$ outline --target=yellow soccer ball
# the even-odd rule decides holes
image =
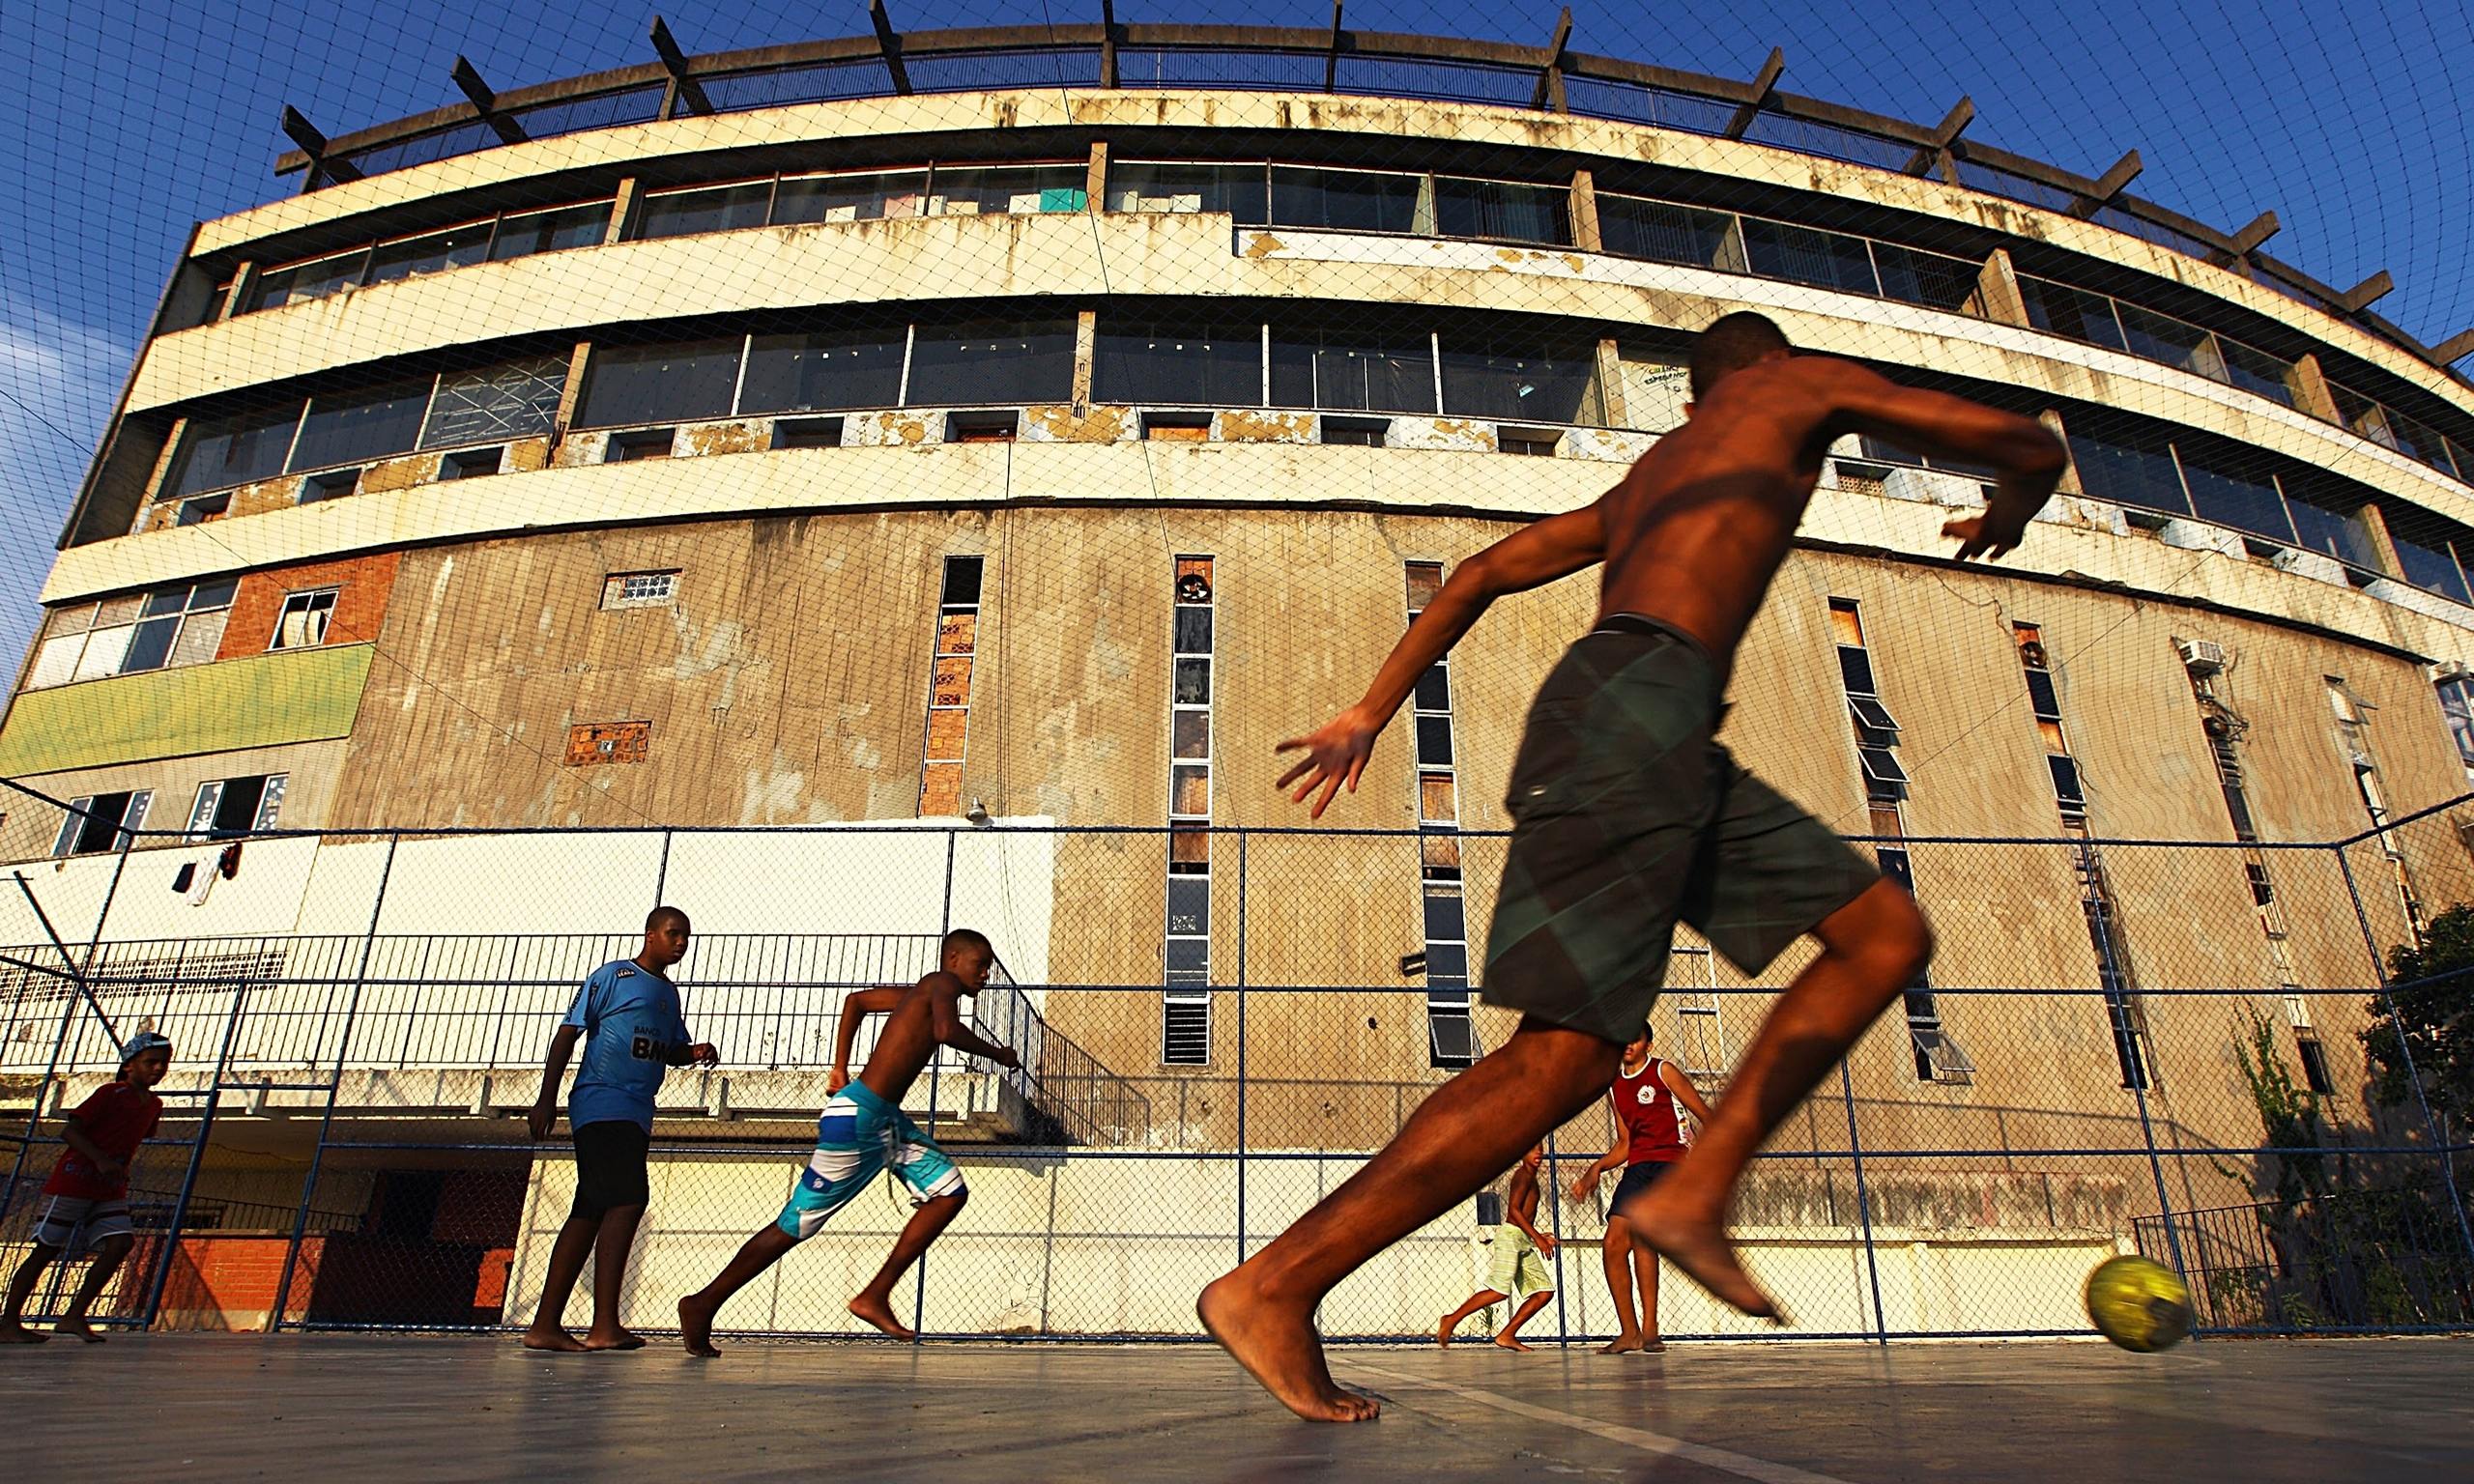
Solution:
[[[2139,1353],[2158,1352],[2177,1344],[2189,1334],[2194,1318],[2188,1288],[2172,1270],[2146,1257],[2123,1255],[2104,1261],[2089,1273],[2085,1290],[2086,1308],[2096,1328],[2116,1346]]]

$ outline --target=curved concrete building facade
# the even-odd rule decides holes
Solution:
[[[1497,103],[1317,89],[1311,48],[1270,32],[1204,38],[1271,80],[1214,88],[1129,81],[1136,52],[1167,78],[1200,42],[1133,27],[1047,53],[1068,85],[1033,86],[1002,38],[873,40],[671,63],[507,96],[311,147],[304,191],[198,227],[66,534],[0,747],[0,770],[89,815],[20,801],[0,827],[11,859],[60,858],[59,890],[96,901],[123,822],[151,829],[127,867],[235,832],[785,827],[644,856],[643,835],[415,842],[388,892],[390,934],[609,931],[607,899],[531,883],[607,869],[680,896],[707,934],[920,930],[975,910],[1056,1029],[1149,1099],[1140,1143],[1211,1150],[1234,1141],[1232,985],[1384,989],[1255,1003],[1250,1139],[1292,1149],[1370,1149],[1414,1092],[1497,1033],[1467,1002],[1494,887],[1506,780],[1529,695],[1594,607],[1577,582],[1501,604],[1403,713],[1336,822],[1391,836],[1250,838],[1240,904],[1234,829],[1295,826],[1273,748],[1344,705],[1450,566],[1522,522],[1591,500],[1683,415],[1682,362],[1694,331],[1736,308],[1770,314],[1798,346],[2046,417],[2074,453],[2065,490],[1999,566],[1954,566],[1940,527],[1983,496],[1975,474],[1858,440],[1840,446],[1735,674],[1730,740],[1746,762],[1912,879],[1941,931],[1942,985],[2077,990],[2082,998],[1966,1000],[1923,986],[1856,1058],[1854,1093],[1900,1148],[2067,1148],[2143,1091],[2202,1144],[2253,1143],[2225,1017],[2253,999],[2340,1105],[2372,1122],[2357,1041],[2372,957],[2474,889],[2466,849],[2440,820],[2352,857],[2367,934],[2330,856],[2290,852],[2458,798],[2473,767],[2474,389],[2409,336],[2258,252],[2271,225],[2228,238],[2121,198],[2122,169],[2092,183],[1967,143],[1963,112],[1931,128],[1599,59],[1390,37],[1356,49],[1505,92]],[[147,905],[107,937],[311,932],[352,916],[322,901],[354,840],[253,842],[290,885],[183,918]],[[1731,967],[1687,952],[1659,1029],[1716,1080],[1757,1017]],[[2093,1231],[2156,1205],[2137,1180],[2082,1180],[2069,1159],[1968,1159],[1913,1197],[2058,1178]],[[979,881],[960,884],[915,842],[991,821]],[[975,56],[1002,82],[934,92]],[[2160,1010],[2151,990],[2241,990]],[[2199,1160],[2191,1199],[2225,1193]]]

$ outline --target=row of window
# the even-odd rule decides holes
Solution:
[[[1524,336],[1461,325],[1434,329],[1344,328],[1252,317],[1162,319],[1106,314],[1097,325],[1091,385],[1096,401],[1153,405],[1288,408],[1503,419],[1507,424],[1598,425],[1607,421],[1594,338],[1551,331]],[[1062,402],[1073,394],[1076,322],[1057,318],[842,326],[638,344],[596,343],[575,416],[578,427],[603,428],[878,408]],[[303,501],[350,493],[365,461],[441,447],[445,477],[497,472],[498,442],[550,432],[567,375],[567,357],[542,355],[193,420],[165,487],[186,523],[221,513],[213,492],[298,471]],[[2091,497],[2132,507],[2196,518],[2378,572],[2383,562],[2357,512],[2365,497],[2351,482],[2288,463],[2272,471],[2256,449],[2102,409],[2064,412],[2082,485]],[[2474,602],[2474,583],[2459,560],[2463,535],[2436,518],[2402,505],[2390,521],[2402,579],[2461,602]],[[1681,379],[1665,355],[1621,357],[1626,423],[1656,430],[1681,418]],[[821,424],[791,430],[784,446],[835,442]],[[1507,447],[1551,453],[1553,445],[1514,427]],[[1909,463],[1898,451],[1865,440],[1865,457]],[[668,450],[614,443],[613,459]],[[1929,467],[1980,477],[1986,471],[1936,460]],[[1353,441],[1381,442],[1379,425]]]
[[[163,495],[182,498],[303,471],[334,470],[417,450],[491,443],[548,433],[554,424],[567,371],[566,356],[544,356],[400,379],[361,389],[330,393],[192,420]],[[304,488],[304,499],[350,492],[350,484]]]
[[[1171,653],[1169,798],[1170,849],[1165,869],[1162,1063],[1173,1066],[1204,1066],[1211,1058],[1212,787],[1215,756],[1216,573],[1212,556],[1175,556],[1171,575]]]
[[[2291,407],[2297,406],[2295,364],[2180,320],[2102,295],[2022,274],[2019,283],[2029,322],[2039,329],[2175,366]],[[2418,419],[2333,383],[2330,387],[2339,418],[2350,431],[2467,483],[2474,483],[2474,450]]]
[[[183,839],[193,842],[236,836],[277,828],[289,775],[273,774],[207,781],[198,786]],[[145,827],[155,793],[150,788],[72,798],[50,852],[54,858],[112,852]]]
[[[24,687],[29,690],[211,662],[233,647],[225,643],[238,580],[228,578],[61,606],[48,613]],[[340,587],[325,586],[287,593],[263,650],[312,647],[326,643]]]

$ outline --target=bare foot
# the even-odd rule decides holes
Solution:
[[[615,1327],[607,1332],[597,1327],[588,1331],[581,1348],[592,1352],[615,1351],[630,1351],[645,1348],[647,1342],[644,1337],[622,1327]]]
[[[692,1295],[680,1299],[676,1306],[684,1348],[692,1356],[707,1358],[719,1357],[720,1353],[710,1340],[710,1330],[717,1307],[699,1302],[700,1296]]]
[[[96,1331],[89,1321],[82,1317],[65,1318],[55,1324],[53,1332],[74,1336],[86,1344],[104,1344],[104,1336]]]
[[[589,1348],[561,1327],[553,1327],[546,1329],[537,1326],[527,1331],[522,1340],[523,1348],[535,1351],[563,1353],[583,1353]]]
[[[1656,1199],[1661,1192],[1654,1188],[1621,1213],[1629,1225],[1635,1240],[1654,1250],[1716,1297],[1747,1315],[1785,1324],[1784,1316],[1741,1266],[1722,1220],[1717,1215],[1696,1216],[1666,1211]]]
[[[1522,1353],[1532,1353],[1534,1348],[1522,1342],[1515,1336],[1507,1332],[1496,1335],[1492,1342],[1496,1347]]]
[[[1644,1343],[1640,1336],[1633,1334],[1620,1334],[1608,1344],[1599,1348],[1598,1353],[1602,1355],[1621,1355],[1643,1351]]]
[[[49,1336],[40,1331],[27,1327],[21,1323],[14,1320],[0,1326],[0,1344],[39,1344],[47,1342]]]
[[[1445,1316],[1439,1321],[1436,1338],[1439,1348],[1448,1350],[1451,1345],[1454,1325],[1451,1316]]]
[[[1372,1420],[1380,1413],[1376,1402],[1341,1388],[1331,1377],[1309,1314],[1262,1298],[1240,1274],[1232,1272],[1208,1285],[1197,1300],[1197,1314],[1211,1337],[1278,1400],[1301,1417],[1311,1421],[1349,1422]]]
[[[1644,1339],[1639,1348],[1643,1354],[1661,1354],[1667,1349],[1661,1337],[1649,1337]]]
[[[912,1340],[916,1338],[915,1332],[898,1320],[886,1298],[863,1292],[847,1304],[849,1313],[891,1337],[902,1340]]]

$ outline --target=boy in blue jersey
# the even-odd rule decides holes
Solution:
[[[576,1152],[577,1187],[571,1212],[554,1245],[538,1310],[522,1342],[527,1349],[564,1352],[639,1349],[647,1342],[619,1324],[621,1286],[634,1237],[648,1198],[647,1160],[657,1092],[670,1066],[715,1066],[719,1055],[710,1043],[691,1042],[668,970],[683,957],[691,936],[688,917],[676,907],[659,906],[647,917],[643,950],[636,957],[607,963],[589,977],[549,1047],[541,1092],[528,1118],[535,1141],[547,1138],[556,1120],[558,1088],[579,1036],[586,1038],[586,1052],[568,1101],[569,1122]],[[589,1253],[594,1257],[593,1322],[582,1341],[563,1328],[563,1311]]]
[[[678,1301],[682,1341],[691,1356],[717,1356],[709,1335],[721,1303],[808,1238],[888,1168],[909,1189],[915,1210],[875,1278],[847,1305],[850,1314],[897,1340],[917,1338],[893,1313],[892,1286],[959,1213],[968,1196],[964,1180],[946,1154],[900,1109],[904,1096],[939,1047],[951,1046],[1011,1070],[1021,1066],[1017,1052],[975,1035],[959,1008],[960,996],[984,991],[996,957],[987,937],[962,928],[947,933],[940,946],[940,967],[910,987],[876,987],[847,996],[842,1009],[828,1100],[819,1120],[818,1145],[777,1220],[751,1237],[709,1285]],[[859,1022],[877,1013],[887,1017],[869,1060],[854,1080],[848,1068]]]

